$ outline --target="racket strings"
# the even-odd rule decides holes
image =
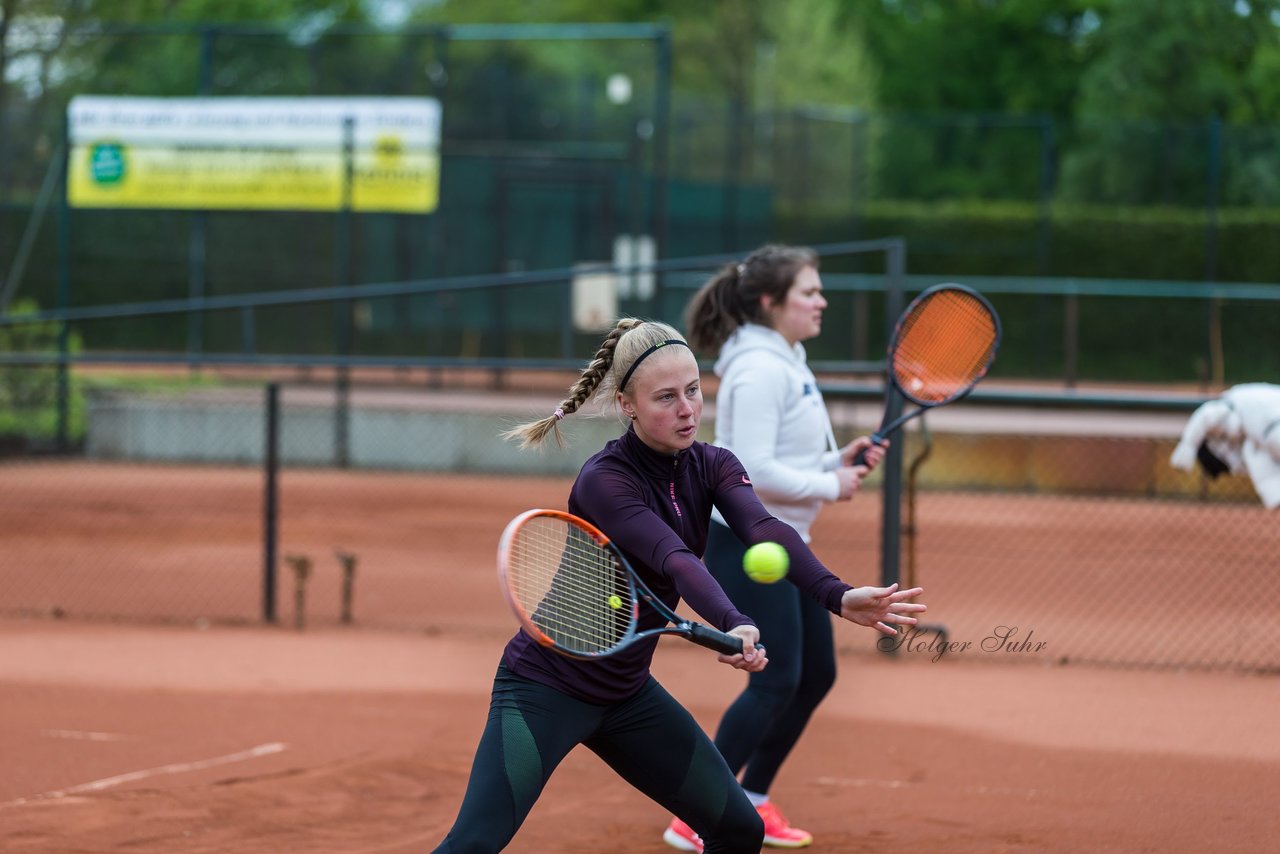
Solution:
[[[898,333],[891,364],[900,388],[916,402],[927,405],[945,402],[964,392],[984,376],[994,356],[998,333],[995,319],[982,301],[963,291],[940,291],[927,299],[905,319]]]
[[[626,574],[611,552],[600,544],[586,531],[561,518],[538,516],[527,521],[512,540],[508,557],[507,578],[512,594],[533,625],[557,644],[571,651],[583,654],[601,653],[615,646],[630,633],[635,609],[634,597]]]

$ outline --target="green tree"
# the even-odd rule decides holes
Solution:
[[[295,42],[314,37],[335,23],[364,20],[364,3],[354,0],[96,0],[0,0],[0,201],[4,200],[13,175],[31,176],[38,183],[56,146],[49,142],[60,137],[64,105],[72,94],[99,92],[147,95],[189,95],[198,92],[199,34],[183,35],[162,29],[159,25],[257,23],[285,26]],[[273,76],[271,67],[244,74],[243,79]]]
[[[1096,56],[1082,75],[1077,115],[1080,136],[1064,160],[1062,190],[1065,198],[1107,202],[1159,202],[1169,204],[1203,204],[1207,197],[1211,157],[1223,156],[1213,149],[1212,119],[1238,126],[1273,121],[1280,96],[1280,83],[1274,73],[1280,63],[1280,4],[1273,0],[1188,0],[1174,5],[1158,0],[1117,0],[1103,10],[1096,38]],[[1280,201],[1280,176],[1274,163],[1275,132],[1264,134],[1261,146],[1249,142],[1257,135],[1239,132],[1234,174],[1248,177],[1232,182],[1236,201]]]
[[[412,18],[417,21],[460,23],[571,23],[668,23],[672,30],[674,87],[686,92],[755,104],[759,92],[782,106],[819,102],[870,106],[874,96],[874,73],[861,41],[859,20],[842,13],[843,0],[711,0],[707,3],[676,0],[443,0],[437,3],[420,3]]]
[[[869,52],[880,70],[878,96],[881,105],[888,110],[919,112],[957,112],[1040,113],[1063,117],[1071,115],[1080,72],[1090,56],[1091,34],[1096,21],[1091,0],[1019,0],[1010,3],[985,0],[855,0],[841,6],[844,15],[863,22]]]
[[[17,0],[0,0],[0,204],[6,200],[8,193],[10,170],[9,142],[11,138],[7,128],[9,121],[6,107],[9,99],[6,71],[8,60],[10,27],[17,7]]]
[[[58,389],[58,368],[54,365],[0,365],[0,435],[47,438],[56,435],[56,409]],[[57,351],[60,326],[52,321],[0,327],[0,352],[48,355]],[[9,314],[13,316],[28,315],[37,312],[39,307],[32,300],[20,300],[10,307]],[[78,334],[72,333],[68,340],[69,353],[79,353],[82,345]],[[76,409],[82,408],[77,400]]]
[[[773,46],[774,62],[772,72],[777,104],[785,106],[820,104],[867,110],[875,109],[880,101],[881,68],[866,43],[865,28],[861,19],[844,13],[841,3],[830,0],[774,0],[767,18],[767,37]]]
[[[1093,60],[1081,75],[1079,116],[1162,121],[1200,121],[1212,115],[1248,123],[1275,119],[1262,111],[1267,92],[1280,93],[1278,83],[1251,74],[1257,56],[1280,45],[1276,17],[1280,12],[1277,0],[1187,0],[1174,4],[1152,0],[1114,0],[1102,10]]]

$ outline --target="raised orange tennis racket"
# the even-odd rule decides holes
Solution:
[[[1000,321],[992,305],[978,292],[963,285],[948,283],[932,287],[920,294],[907,306],[896,325],[888,350],[888,375],[894,388],[918,407],[891,420],[892,398],[888,399],[881,426],[870,438],[878,445],[909,420],[932,408],[953,402],[967,395],[986,374],[995,358],[1001,337]],[[865,463],[865,450],[854,458],[854,466]]]

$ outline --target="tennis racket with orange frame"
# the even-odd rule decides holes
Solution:
[[[505,597],[524,631],[538,643],[573,658],[590,659],[611,655],[646,637],[666,633],[678,634],[695,643],[728,655],[742,653],[741,639],[677,615],[646,587],[614,543],[594,525],[572,514],[559,510],[535,509],[520,514],[508,524],[501,537],[498,550],[498,571]],[[642,601],[672,624],[639,632],[637,625]]]
[[[977,291],[959,284],[947,283],[928,288],[909,304],[897,322],[888,350],[888,375],[894,388],[918,407],[891,420],[892,399],[887,400],[882,424],[870,438],[878,445],[908,421],[932,408],[953,402],[967,395],[986,374],[995,358],[1001,337],[1001,323],[992,305]],[[865,463],[865,451],[859,451],[853,465]]]

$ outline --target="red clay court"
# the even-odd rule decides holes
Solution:
[[[429,624],[413,630],[336,625],[329,591],[317,589],[314,625],[293,630],[284,586],[280,627],[10,618],[0,623],[0,849],[15,852],[422,852],[431,850],[453,820],[486,711],[491,676],[512,625],[492,575],[497,534],[512,514],[529,506],[561,506],[568,482],[561,479],[361,474],[362,491],[334,494],[331,472],[291,475],[284,493],[300,512],[284,528],[289,546],[331,547],[336,528],[365,555],[356,612],[407,597],[408,610],[430,609]],[[870,631],[841,624],[841,677],[779,780],[774,795],[795,823],[815,833],[814,852],[1222,851],[1264,851],[1274,847],[1273,805],[1280,792],[1280,682],[1270,676],[1053,665],[1049,659],[1010,665],[979,656],[884,655],[870,651]],[[175,510],[171,489],[134,489],[112,523],[75,521],[65,508],[55,517],[30,491],[9,489],[25,477],[48,484],[51,471],[11,466],[0,499],[13,526],[2,534],[9,566],[31,573],[73,548],[87,554],[123,539],[152,559],[178,549],[215,563],[241,548],[252,568],[257,545],[255,523],[218,515],[229,501],[257,502],[261,474],[251,470],[183,479],[192,491],[184,510]],[[663,852],[664,813],[581,749],[559,770],[510,850],[517,852]],[[695,646],[667,639],[659,650],[655,674],[711,728],[743,677]],[[402,529],[429,546],[397,555],[360,542],[360,519],[377,517],[379,530]],[[198,544],[183,539],[181,517],[200,512],[211,529]],[[930,591],[931,617],[945,618],[947,596]],[[1121,590],[1141,612],[1143,589]],[[120,524],[151,513],[147,526]],[[361,513],[337,513],[345,502]]]

